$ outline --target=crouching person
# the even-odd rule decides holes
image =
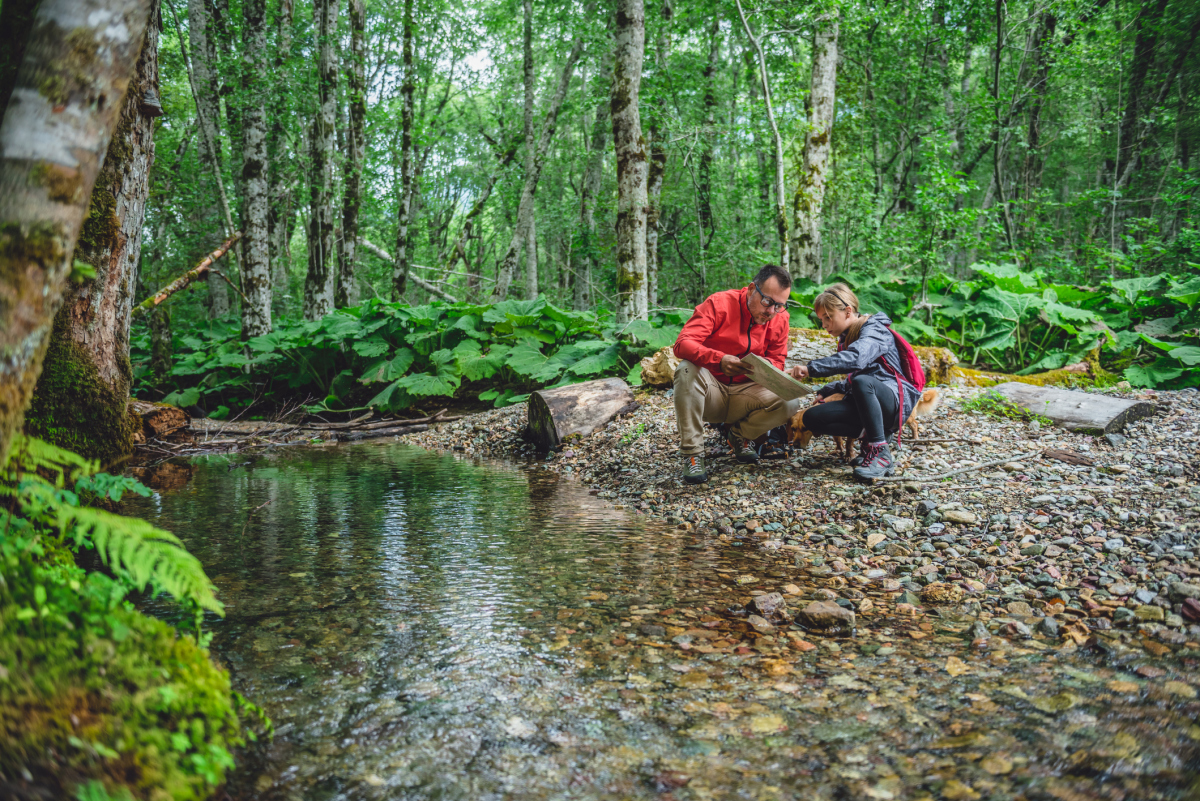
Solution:
[[[773,428],[784,424],[800,403],[796,401],[785,401],[751,380],[751,366],[741,360],[751,352],[784,369],[790,319],[785,309],[792,283],[789,273],[780,266],[768,265],[762,268],[748,287],[717,292],[703,301],[683,328],[674,347],[674,353],[682,360],[674,375],[674,399],[683,465],[683,481],[694,484],[708,480],[704,457],[704,423],[729,423],[729,444],[739,463],[753,463],[759,460],[752,441]]]

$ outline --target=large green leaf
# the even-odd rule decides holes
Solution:
[[[1118,299],[1133,307],[1148,294],[1166,288],[1166,276],[1160,274],[1154,276],[1115,280],[1105,283],[1113,289]]]
[[[1170,287],[1166,293],[1167,297],[1178,301],[1184,304],[1190,308],[1195,305],[1200,301],[1200,276],[1196,276],[1183,283],[1172,282]]]
[[[1192,345],[1184,345],[1171,350],[1169,356],[1174,359],[1188,366],[1194,366],[1200,363],[1200,347]]]
[[[409,348],[399,348],[392,357],[379,359],[371,363],[357,381],[366,384],[387,381],[392,381],[401,377],[405,374],[413,362],[416,354]]]
[[[352,350],[358,355],[364,358],[376,358],[383,355],[389,351],[391,346],[385,338],[377,334],[355,342],[352,346]]]
[[[646,347],[656,351],[664,347],[668,347],[674,344],[678,338],[682,326],[669,325],[665,326],[656,326],[647,320],[637,320],[632,322],[625,328],[625,332],[645,344]]]
[[[496,323],[507,322],[514,327],[529,326],[536,326],[541,318],[546,303],[544,298],[540,297],[533,300],[506,300],[495,304],[482,316],[485,322]]]
[[[457,319],[448,329],[460,331],[470,337],[477,339],[484,340],[488,339],[489,335],[480,328],[481,317],[475,314],[466,314]]]
[[[974,270],[999,289],[1016,294],[1039,292],[1038,282],[1035,275],[1020,270],[1016,265],[1007,263],[997,265],[984,262],[980,262],[970,265]]]
[[[483,354],[479,343],[474,340],[466,340],[457,346],[454,350],[461,374],[471,382],[493,377],[503,366],[511,348],[503,345],[493,345],[487,354]]]
[[[455,353],[447,348],[433,353],[429,356],[430,372],[412,373],[400,379],[397,384],[414,397],[435,396],[452,396],[462,380]]]
[[[976,313],[982,315],[1009,322],[1015,326],[1024,320],[1031,312],[1041,308],[1045,303],[1038,294],[1018,294],[990,286],[981,295],[975,307]]]
[[[867,314],[873,314],[881,311],[893,317],[898,316],[903,313],[908,303],[908,298],[904,295],[875,284],[860,289],[856,291],[860,304],[860,310]]]
[[[1149,365],[1134,365],[1127,368],[1124,372],[1124,376],[1133,386],[1148,387],[1156,387],[1184,375],[1184,368],[1172,360],[1166,357],[1160,357]]]
[[[529,377],[545,365],[549,357],[543,354],[535,341],[523,340],[509,351],[506,361],[507,366],[519,375]]]
[[[619,360],[620,348],[619,344],[614,343],[602,351],[591,355],[574,364],[569,368],[569,372],[577,376],[599,375],[611,370],[617,366]]]
[[[405,389],[399,385],[399,380],[390,384],[366,403],[367,406],[384,411],[400,411],[411,405],[413,399]]]

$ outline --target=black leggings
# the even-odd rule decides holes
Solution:
[[[859,374],[851,378],[852,390],[848,398],[815,405],[805,411],[804,426],[817,434],[842,437],[857,437],[864,430],[867,443],[883,442],[888,433],[897,430],[899,413],[896,387],[887,385],[881,377]]]

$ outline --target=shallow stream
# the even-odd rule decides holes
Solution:
[[[1200,704],[1186,670],[1131,650],[972,640],[970,612],[948,608],[931,617],[862,616],[855,638],[825,638],[786,627],[764,636],[747,625],[744,605],[754,593],[798,585],[804,594],[828,584],[794,565],[794,558],[646,522],[545,471],[436,454],[398,444],[374,443],[199,460],[182,486],[128,504],[126,510],[180,534],[217,584],[228,615],[211,621],[214,654],[232,673],[236,690],[265,707],[276,725],[275,740],[242,753],[228,790],[234,799],[706,799],[924,799],[1194,799],[1200,797]],[[785,595],[793,610],[809,602]]]

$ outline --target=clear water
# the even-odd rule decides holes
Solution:
[[[585,487],[538,470],[435,454],[392,442],[198,460],[189,481],[126,508],[180,534],[216,582],[228,615],[212,621],[214,657],[230,669],[237,689],[266,708],[278,730],[273,741],[244,751],[227,790],[233,799],[483,799],[930,798],[1187,799],[1200,797],[1200,705],[1171,680],[1197,685],[1194,664],[1151,661],[1139,650],[1075,651],[991,641],[987,649],[971,646],[970,617],[952,610],[931,619],[863,617],[855,639],[803,638],[818,647],[800,651],[783,631],[760,637],[745,622],[743,607],[753,590],[776,591],[789,582],[814,590],[831,580],[810,578],[785,555],[770,555],[639,519],[592,496]],[[1152,662],[1166,673],[1148,678],[1135,671]]]

